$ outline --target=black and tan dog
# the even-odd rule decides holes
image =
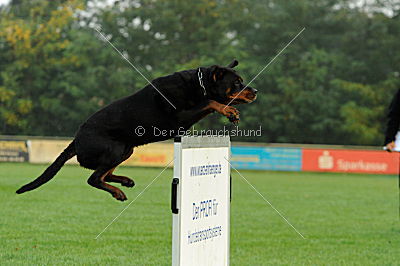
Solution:
[[[119,189],[105,182],[115,182],[127,187],[134,187],[134,181],[126,177],[114,175],[113,172],[116,167],[131,156],[134,147],[145,144],[160,141],[174,137],[170,134],[154,134],[154,131],[177,132],[183,129],[188,129],[202,118],[215,111],[229,118],[231,122],[237,122],[239,118],[239,111],[230,104],[250,103],[255,100],[257,91],[250,87],[245,87],[242,78],[232,69],[239,63],[235,60],[227,67],[213,66],[179,72],[155,79],[152,83],[154,87],[150,84],[134,94],[116,101],[105,107],[94,114],[80,126],[75,138],[50,166],[35,180],[17,190],[18,194],[35,189],[53,178],[67,160],[76,155],[81,166],[95,170],[88,180],[89,184],[99,189],[107,191],[118,200],[123,201],[127,199],[124,193]]]

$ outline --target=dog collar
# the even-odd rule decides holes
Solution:
[[[202,87],[204,96],[206,96],[207,92],[206,94],[206,89],[203,83],[203,79],[202,81],[203,75],[200,68],[198,68],[198,72],[197,73],[200,86]]]

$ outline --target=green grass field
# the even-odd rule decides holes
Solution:
[[[303,239],[276,214],[237,174],[233,172],[233,196],[231,208],[231,265],[275,265],[279,264],[328,265],[400,265],[400,225],[398,211],[398,190],[397,177],[392,176],[246,171],[240,171],[307,239]],[[35,265],[171,265],[171,231],[170,186],[173,170],[166,170],[153,185],[125,211],[121,217],[105,231],[97,241],[93,238],[162,170],[154,168],[138,168],[120,167],[116,172],[133,178],[138,186],[131,189],[124,188],[129,202],[119,203],[106,193],[95,189],[85,183],[91,171],[75,166],[65,166],[51,182],[32,192],[17,196],[14,191],[21,185],[38,176],[47,166],[26,164],[0,163],[0,265],[30,264]]]

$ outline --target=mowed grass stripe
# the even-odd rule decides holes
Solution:
[[[398,213],[398,190],[397,177],[372,175],[249,171],[240,171],[307,239],[303,239],[279,217],[241,177],[233,172],[233,198],[231,208],[231,265],[317,264],[322,265],[354,264],[361,265],[377,264],[396,265],[400,260],[400,225]],[[171,231],[170,188],[172,169],[167,170],[97,241],[93,238],[163,169],[157,168],[143,168],[121,167],[116,170],[117,174],[129,176],[138,184],[132,189],[122,188],[129,198],[127,203],[116,202],[109,194],[91,187],[85,183],[91,171],[75,166],[66,165],[53,180],[34,191],[18,196],[14,192],[21,185],[34,179],[45,169],[46,165],[38,165],[11,163],[0,163],[0,265],[31,264],[69,265],[73,264],[98,265],[171,265]]]

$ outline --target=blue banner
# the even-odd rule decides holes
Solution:
[[[302,167],[302,150],[298,148],[283,148],[275,147],[269,148],[259,147],[237,146],[233,146],[231,149],[232,154],[231,163],[235,168],[240,169],[268,170],[285,171],[301,171]]]

